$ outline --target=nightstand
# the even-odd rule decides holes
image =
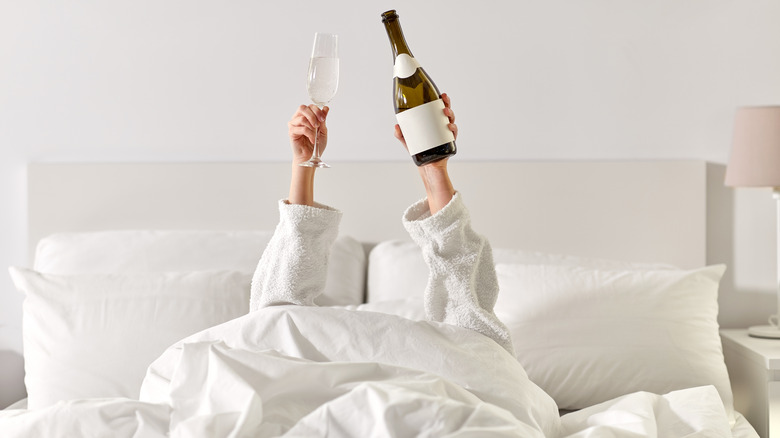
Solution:
[[[750,337],[745,329],[725,329],[720,331],[726,363],[734,396],[734,406],[737,411],[743,414],[762,438],[780,438],[780,339],[765,339]]]

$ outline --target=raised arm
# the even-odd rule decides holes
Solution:
[[[508,328],[498,319],[493,310],[499,291],[491,247],[487,239],[472,229],[469,215],[461,196],[455,190],[447,170],[448,158],[418,167],[427,197],[411,206],[404,214],[403,223],[412,238],[420,247],[430,272],[424,298],[426,315],[431,321],[442,322],[477,331],[494,340],[509,352],[515,354]],[[445,114],[449,119],[449,128],[457,137],[457,128],[449,97],[444,93]],[[397,124],[395,135],[406,147],[400,128]]]
[[[342,212],[314,202],[314,180],[315,168],[298,166],[310,157],[313,149],[315,127],[319,127],[318,145],[324,149],[327,143],[327,129],[326,122],[328,107],[321,109],[313,105],[301,105],[293,115],[288,124],[292,156],[290,192],[288,199],[279,202],[280,221],[259,262],[252,281],[250,301],[250,311],[273,305],[293,304],[298,305],[313,305],[315,298],[321,294],[326,282],[329,250],[337,235]]]

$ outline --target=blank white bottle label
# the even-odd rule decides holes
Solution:
[[[403,53],[397,56],[394,63],[394,76],[401,79],[406,78],[414,74],[415,72],[420,66],[419,62],[414,58],[407,54]]]
[[[410,155],[414,155],[437,146],[454,141],[454,134],[448,129],[449,120],[443,112],[445,106],[442,99],[438,99],[407,110],[395,115],[404,136]]]

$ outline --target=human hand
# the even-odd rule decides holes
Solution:
[[[317,133],[317,145],[321,155],[325,149],[327,144],[328,132],[326,121],[327,116],[329,112],[329,107],[325,106],[321,109],[313,104],[307,105],[301,105],[293,115],[288,123],[288,132],[293,155],[293,164],[298,164],[307,161],[312,155],[314,147],[315,135],[315,130]]]
[[[321,109],[315,105],[300,105],[288,123],[288,132],[293,156],[291,181],[288,202],[292,204],[313,205],[314,201],[314,167],[303,167],[298,164],[308,161],[313,154],[315,137],[317,131],[317,145],[321,155],[327,144],[328,131],[326,123],[326,119],[330,108],[326,106]]]
[[[458,128],[455,122],[455,115],[451,107],[451,99],[445,92],[441,96],[445,106],[443,110],[449,121],[448,128],[457,140]],[[401,143],[408,152],[408,148],[399,124],[395,124],[395,130],[394,135]],[[442,165],[446,163],[447,159],[427,164],[422,167],[438,163]]]

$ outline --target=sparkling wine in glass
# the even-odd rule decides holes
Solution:
[[[339,77],[338,40],[337,34],[323,33],[315,33],[314,42],[308,72],[307,88],[309,96],[315,105],[321,108],[327,104],[334,96],[337,90]],[[321,160],[317,140],[319,129],[315,129],[315,138],[312,157],[307,161],[300,164],[301,166],[326,168],[331,166]]]

